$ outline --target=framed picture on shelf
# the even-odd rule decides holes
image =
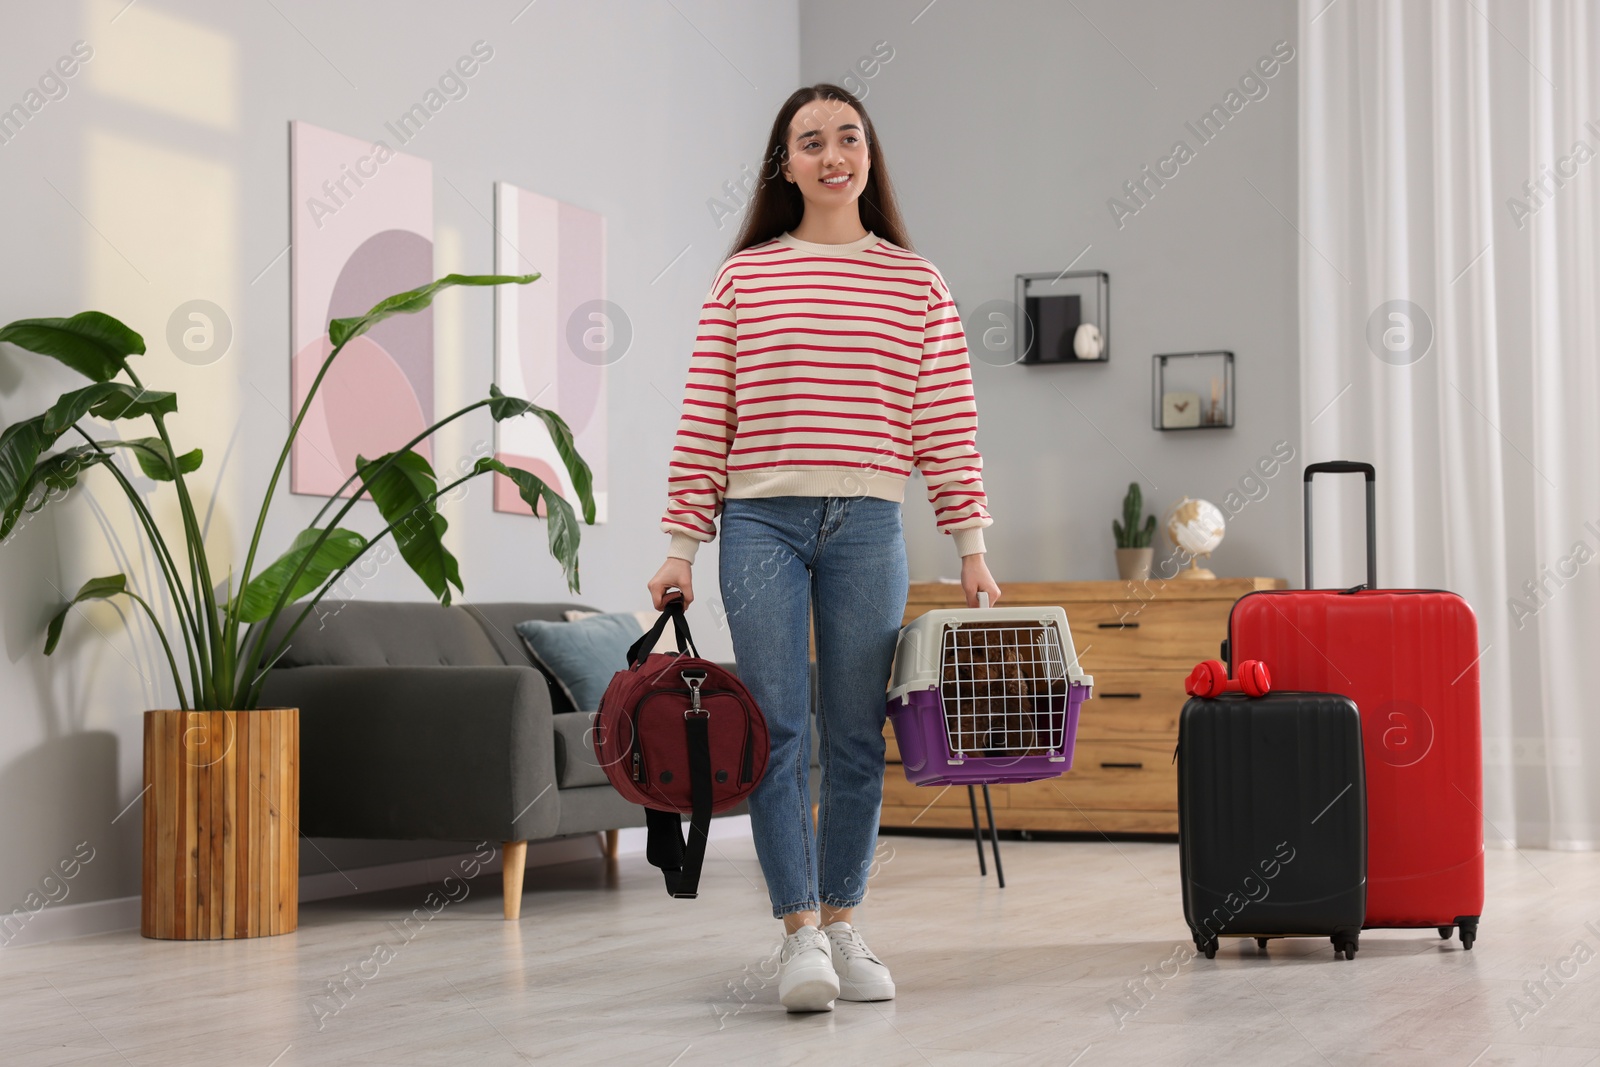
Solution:
[[[1219,429],[1234,427],[1234,353],[1230,351],[1203,351],[1199,352],[1160,354],[1153,356],[1152,403],[1153,428],[1160,430]]]

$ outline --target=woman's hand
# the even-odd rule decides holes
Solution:
[[[968,607],[975,608],[979,606],[978,593],[985,590],[988,594],[989,606],[995,606],[1000,596],[1000,589],[988,570],[985,560],[986,553],[980,552],[962,556],[961,583]]]
[[[677,557],[669,557],[647,584],[656,610],[664,610],[668,590],[675,588],[682,591],[685,610],[693,601],[694,597],[692,585],[692,564],[687,560]]]

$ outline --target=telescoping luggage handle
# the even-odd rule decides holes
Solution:
[[[664,631],[669,618],[674,625],[679,654],[691,654],[696,658],[700,658],[697,648],[693,644],[684,614],[683,594],[675,589],[667,598],[661,615],[651,629],[628,649],[627,657],[630,669],[637,669],[654,648]]]
[[[1367,589],[1376,589],[1375,469],[1373,465],[1365,462],[1340,460],[1309,464],[1304,471],[1305,589],[1314,589],[1312,577],[1313,564],[1312,531],[1312,501],[1311,484],[1316,473],[1360,473],[1364,475],[1366,497]]]

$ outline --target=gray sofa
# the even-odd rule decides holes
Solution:
[[[593,712],[576,708],[527,653],[514,624],[529,619],[560,621],[566,609],[601,610],[577,603],[502,603],[441,606],[433,602],[323,601],[296,633],[292,645],[268,674],[261,705],[300,708],[300,832],[309,837],[501,842],[505,918],[518,919],[527,841],[604,832],[607,855],[615,857],[618,828],[644,826],[644,810],[618,795],[595,759],[590,734]],[[818,795],[817,739],[812,719],[812,797]],[[280,619],[266,647],[275,647],[292,618]],[[747,813],[744,803],[723,815]]]

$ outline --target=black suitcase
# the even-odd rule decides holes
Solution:
[[[1367,818],[1361,727],[1356,706],[1349,698],[1329,693],[1273,692],[1257,699],[1230,692],[1211,700],[1192,696],[1181,709],[1177,750],[1180,859],[1184,912],[1198,951],[1213,959],[1221,936],[1255,937],[1263,949],[1270,937],[1326,935],[1346,960],[1354,957],[1365,917]]]

